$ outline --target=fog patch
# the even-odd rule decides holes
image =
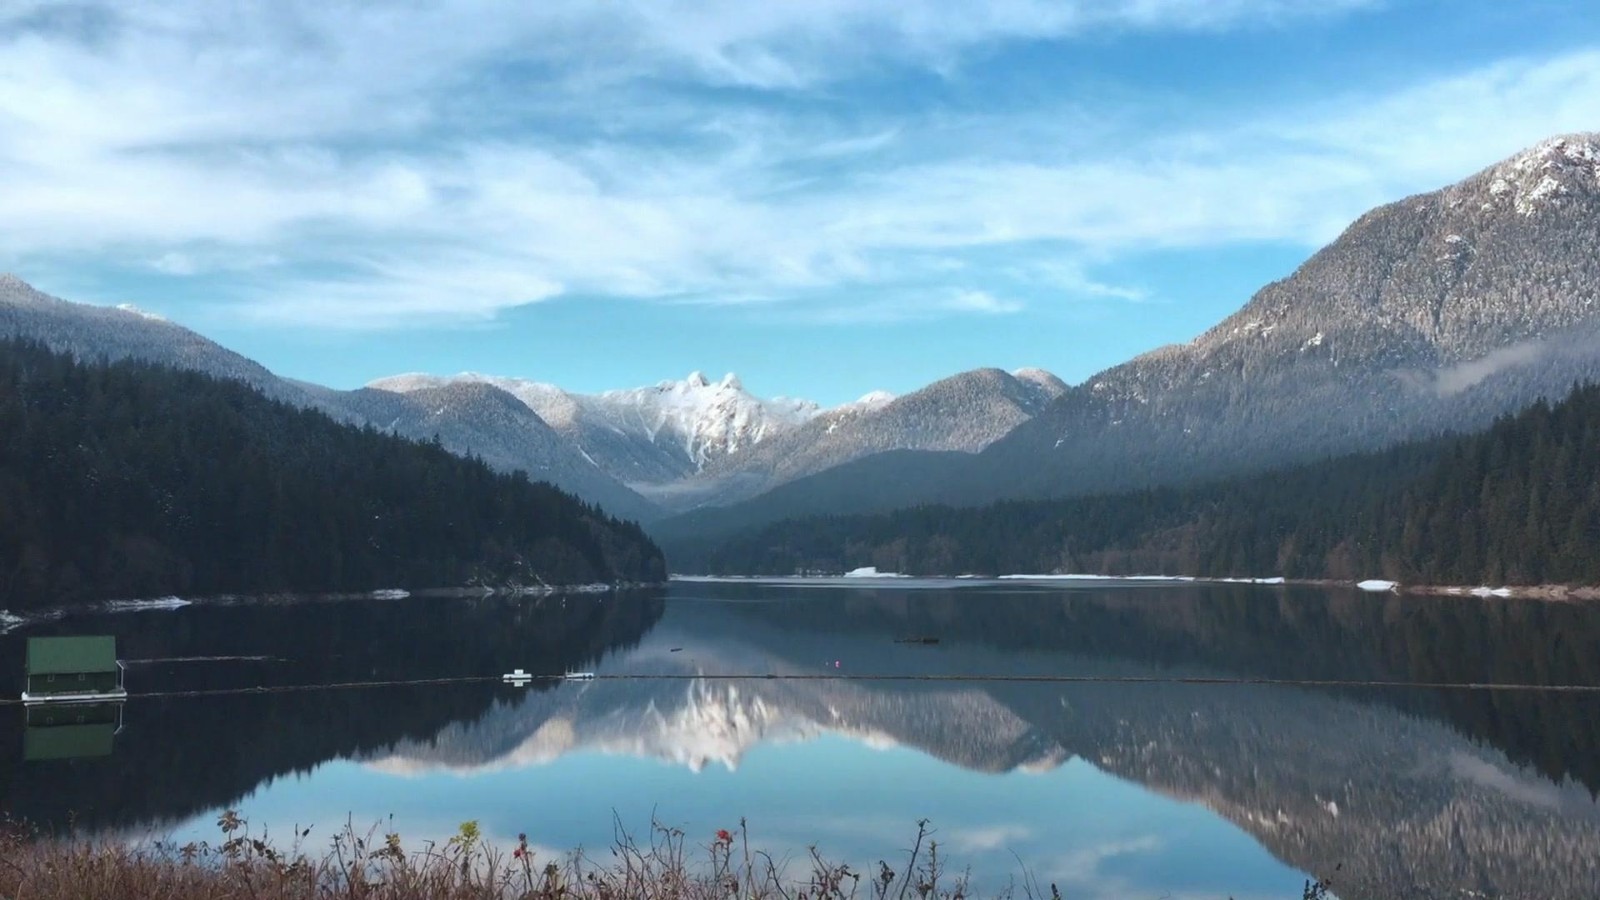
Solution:
[[[1461,393],[1500,371],[1536,361],[1546,351],[1540,340],[1526,342],[1495,350],[1478,359],[1439,369],[1435,374],[1434,390],[1441,398]]]

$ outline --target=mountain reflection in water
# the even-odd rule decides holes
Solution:
[[[111,617],[94,625],[118,631],[126,656],[263,655],[297,659],[209,673],[213,683],[444,677],[591,667],[601,675],[759,677],[601,680],[522,690],[487,683],[132,702],[112,760],[36,763],[0,760],[7,809],[58,822],[70,810],[95,826],[127,832],[235,804],[261,781],[297,771],[347,811],[384,802],[453,823],[488,812],[451,806],[449,785],[474,804],[495,803],[469,786],[480,781],[523,792],[522,804],[561,793],[538,779],[583,775],[610,784],[592,795],[642,801],[668,821],[701,789],[757,828],[804,805],[792,795],[837,789],[856,770],[884,780],[923,757],[949,764],[899,795],[866,783],[836,799],[840,816],[907,830],[942,793],[976,792],[953,812],[975,822],[935,820],[976,854],[1060,827],[1065,851],[1110,854],[1079,843],[1098,818],[1129,860],[1153,859],[1153,844],[1225,842],[1233,826],[1299,872],[1334,876],[1341,898],[1600,896],[1600,809],[1593,798],[1600,703],[1589,694],[1228,685],[765,679],[770,674],[1140,677],[1228,675],[1293,679],[1600,684],[1600,612],[1570,605],[1363,596],[1352,592],[1234,586],[1118,586],[804,587],[749,584],[675,584],[667,596],[526,602],[413,600],[374,607],[308,604]],[[1167,860],[1162,882],[1123,881],[1120,890],[1150,886],[1248,893],[1248,873],[1206,873],[1204,859]],[[195,667],[177,664],[129,673],[133,690],[193,684]],[[1165,821],[1159,841],[1115,826],[1135,812],[1093,807],[1099,797]],[[246,814],[297,791],[278,783],[242,801]],[[780,763],[793,766],[790,784],[753,784]],[[1190,810],[1210,810],[1210,824],[1174,824]],[[590,837],[557,833],[538,836],[560,848]],[[961,830],[980,821],[988,828],[982,841]],[[987,783],[959,773],[1013,773]],[[838,834],[793,835],[799,846]],[[667,772],[626,761],[667,760]],[[701,772],[687,789],[673,772]],[[910,834],[885,834],[889,853]],[[1033,788],[1006,779],[1034,772]],[[1058,782],[1075,786],[1045,804]],[[929,635],[938,645],[895,643]]]

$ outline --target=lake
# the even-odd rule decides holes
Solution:
[[[0,635],[6,680],[20,688],[23,638],[46,633],[116,633],[132,699],[102,724],[69,733],[0,706],[0,809],[50,827],[124,839],[217,840],[216,816],[230,807],[278,837],[310,826],[312,844],[350,823],[399,831],[409,843],[446,839],[467,819],[507,847],[520,832],[545,853],[608,847],[618,826],[643,837],[653,820],[685,829],[694,844],[747,820],[752,843],[802,863],[809,847],[862,869],[902,859],[926,818],[945,858],[987,892],[1027,875],[1074,898],[1298,898],[1306,877],[1330,877],[1340,898],[1600,897],[1600,693],[1538,686],[1600,686],[1600,607],[1512,600],[1408,597],[1299,586],[1087,582],[823,581],[674,583],[663,591],[525,599],[424,597],[199,604],[179,609],[77,615]],[[596,678],[501,685],[498,675],[519,667],[542,676],[591,671]]]

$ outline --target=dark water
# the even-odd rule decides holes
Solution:
[[[1298,897],[1306,875],[1332,878],[1339,897],[1600,897],[1600,693],[1548,690],[1473,690],[1413,684],[1600,685],[1600,608],[1503,600],[1401,598],[1350,591],[1233,585],[945,583],[899,582],[863,584],[675,583],[667,592],[527,600],[422,598],[195,607],[66,619],[0,637],[2,670],[20,685],[23,637],[35,633],[116,633],[133,698],[103,722],[26,724],[21,707],[0,707],[0,809],[51,826],[126,837],[213,838],[216,812],[230,807],[281,835],[298,826],[325,835],[348,820],[394,828],[411,839],[442,839],[471,818],[495,841],[523,832],[548,851],[608,845],[616,822],[643,832],[653,817],[705,837],[748,818],[755,843],[802,859],[808,846],[859,864],[897,856],[927,817],[953,864],[972,866],[980,888],[998,889],[1025,870],[1071,897]],[[517,667],[547,675],[577,670],[654,677],[501,685],[497,675]]]

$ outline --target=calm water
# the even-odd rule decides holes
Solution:
[[[114,721],[68,734],[0,706],[0,808],[48,824],[125,837],[214,838],[217,811],[231,807],[278,835],[298,826],[326,836],[345,823],[392,825],[410,841],[445,838],[469,818],[500,842],[520,832],[550,850],[608,846],[616,822],[642,833],[653,817],[703,840],[747,817],[755,844],[803,859],[806,846],[858,864],[899,859],[926,817],[952,862],[972,866],[979,888],[997,889],[1024,867],[1071,898],[1297,897],[1306,873],[1333,877],[1340,897],[1600,897],[1600,694],[1283,683],[1289,682],[1600,684],[1600,609],[1571,605],[1372,596],[1341,590],[1215,585],[927,583],[677,584],[658,594],[531,600],[404,599],[213,606],[75,618],[0,637],[0,663],[19,682],[26,634],[115,632],[134,695]],[[509,686],[493,679],[512,668],[658,677]],[[244,693],[232,689],[423,679],[439,683]],[[1255,683],[1181,683],[1188,677],[1253,679]],[[970,675],[970,681],[869,677]],[[1016,676],[1070,676],[1084,681],[1019,680]]]

